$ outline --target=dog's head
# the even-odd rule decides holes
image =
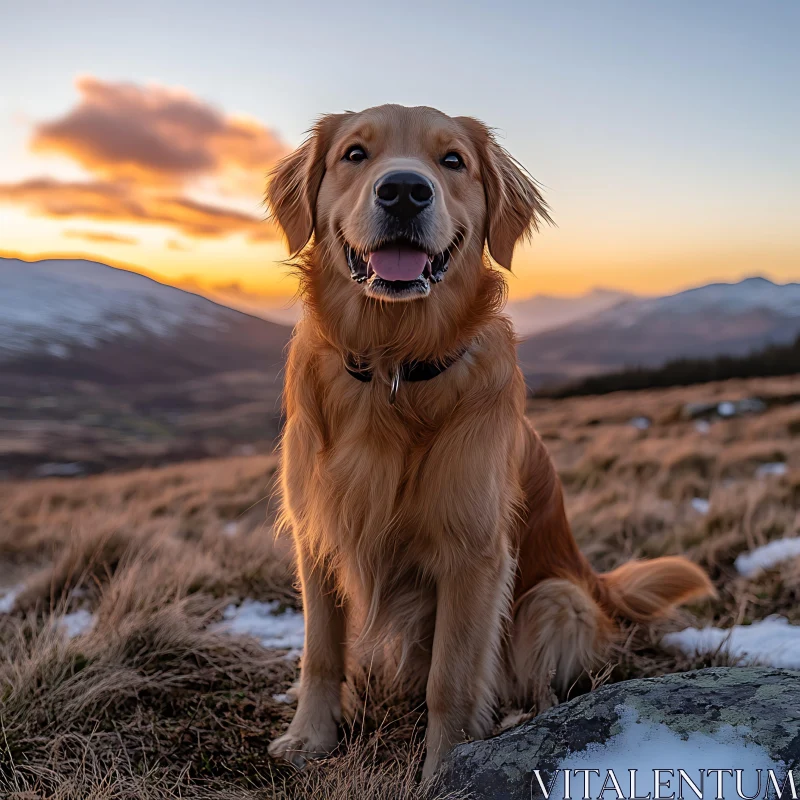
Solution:
[[[267,196],[273,216],[284,232],[293,255],[302,250],[312,237],[325,254],[324,264],[353,280],[352,290],[383,301],[404,301],[424,298],[438,290],[431,285],[444,282],[466,262],[480,266],[485,245],[496,262],[509,269],[515,245],[548,215],[535,183],[497,143],[487,127],[473,118],[448,116],[431,108],[387,105],[360,112],[321,117],[305,143],[281,162],[273,173]]]

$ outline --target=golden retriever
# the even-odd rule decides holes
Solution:
[[[711,593],[710,582],[699,568],[679,556],[626,564],[607,574],[596,574],[578,549],[567,521],[560,483],[545,448],[525,417],[526,393],[510,321],[501,313],[506,291],[501,267],[509,270],[515,246],[549,216],[536,184],[498,144],[489,129],[473,118],[448,116],[431,108],[390,105],[320,118],[307,140],[275,168],[266,194],[273,217],[284,232],[300,274],[305,311],[290,344],[285,385],[286,426],[282,442],[282,516],[295,542],[306,628],[297,711],[287,733],[271,743],[270,754],[301,764],[336,747],[346,655],[357,652],[425,686],[428,714],[424,778],[433,775],[446,751],[465,736],[482,737],[488,733],[497,697],[515,697],[540,710],[551,704],[552,685],[562,688],[598,661],[615,633],[615,616],[646,622],[681,602]]]

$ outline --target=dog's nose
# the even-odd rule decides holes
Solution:
[[[390,214],[401,219],[411,219],[427,207],[432,204],[434,196],[434,185],[429,179],[418,173],[410,171],[397,171],[386,174],[377,181],[374,188],[377,203]]]

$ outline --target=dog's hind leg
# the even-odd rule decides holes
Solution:
[[[610,620],[586,590],[576,582],[564,579],[551,578],[542,581],[518,598],[515,604],[509,648],[512,696],[518,702],[534,706],[538,714],[556,703],[554,690],[564,693],[579,675],[597,665],[612,639],[614,628]]]

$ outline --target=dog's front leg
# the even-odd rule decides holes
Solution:
[[[341,717],[341,686],[344,670],[344,647],[345,627],[344,610],[338,602],[335,587],[324,565],[314,562],[298,541],[297,550],[305,624],[305,643],[302,661],[298,707],[286,734],[273,741],[269,748],[270,755],[287,759],[300,768],[309,759],[321,757],[329,753],[336,747],[338,739],[337,725]]]
[[[496,695],[499,672],[499,653],[503,622],[508,603],[508,589],[512,575],[512,559],[504,552],[496,556],[478,560],[472,567],[441,577],[437,584],[437,606],[432,658],[426,691],[428,713],[427,754],[423,769],[423,778],[430,778],[438,768],[442,757],[466,734],[479,738],[485,736],[490,726],[492,705]]]

